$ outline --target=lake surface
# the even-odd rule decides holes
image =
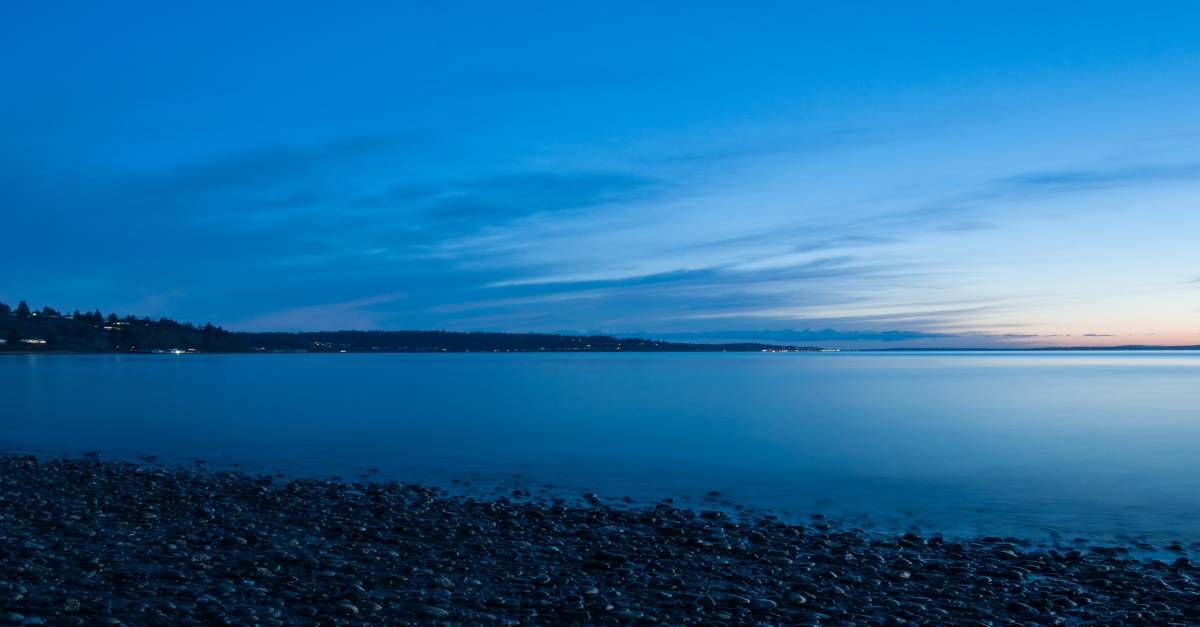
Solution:
[[[1143,536],[1155,542],[1200,540],[1200,352],[1115,352],[1111,353],[389,354],[302,354],[145,356],[80,355],[0,356],[0,450],[76,454],[94,450],[112,458],[154,454],[171,465],[202,458],[215,468],[238,463],[243,470],[318,477],[366,475],[490,493],[519,486],[574,497],[587,492],[647,501],[669,498],[703,507],[744,505],[797,519],[818,511],[866,527],[962,533],[1014,533],[1033,538]]]

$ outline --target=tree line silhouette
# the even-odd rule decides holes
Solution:
[[[13,308],[3,302],[0,306],[0,350],[17,351],[129,352],[193,348],[200,351],[242,351],[245,345],[235,334],[210,324],[199,326],[167,319],[138,318],[132,315],[121,317],[114,313],[104,315],[101,311],[64,313],[50,307],[33,310],[24,300]]]
[[[100,311],[63,313],[47,306],[35,311],[23,300],[14,308],[0,302],[0,351],[15,352],[149,352],[172,351],[221,352],[691,352],[789,350],[817,350],[803,347],[784,347],[754,343],[716,344],[693,344],[601,335],[428,331],[233,332],[211,324],[197,325],[165,318],[107,315]]]

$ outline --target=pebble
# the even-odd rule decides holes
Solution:
[[[99,459],[0,457],[0,625],[235,624],[287,625],[406,624],[736,624],[743,625],[920,624],[1197,624],[1200,620],[1200,568],[1178,551],[1168,562],[1132,559],[1128,552],[1079,540],[1073,550],[1045,548],[1014,538],[944,539],[937,535],[889,535],[850,529],[815,514],[807,527],[737,509],[696,511],[667,505],[611,507],[590,493],[582,506],[563,500],[452,497],[438,490],[410,484],[313,480],[280,481],[200,468],[173,471]]]

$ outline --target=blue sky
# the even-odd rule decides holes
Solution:
[[[1190,3],[844,3],[452,3],[121,3],[44,3],[0,7],[0,167],[0,300],[216,322],[237,329],[427,328],[526,331],[600,331],[695,340],[757,339],[845,346],[1000,346],[1200,342],[1200,7]]]

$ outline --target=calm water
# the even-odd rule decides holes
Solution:
[[[0,449],[59,453],[95,450],[120,458],[152,453],[172,464],[202,457],[216,466],[238,463],[246,470],[296,475],[353,477],[377,467],[379,476],[451,486],[453,480],[471,480],[471,491],[551,484],[559,495],[597,494],[702,504],[708,490],[721,491],[721,500],[796,517],[819,511],[864,525],[946,531],[1102,537],[1145,534],[1150,540],[1200,540],[1200,353],[842,354],[339,355],[0,356]]]

